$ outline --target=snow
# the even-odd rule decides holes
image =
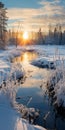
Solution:
[[[39,126],[35,126],[31,125],[25,120],[20,117],[20,115],[16,110],[12,108],[10,102],[8,98],[5,94],[1,92],[0,95],[0,130],[45,130],[45,129]]]
[[[55,92],[56,93],[52,96],[55,98],[56,96],[56,100],[54,100],[54,105],[56,102],[58,106],[59,106],[63,105],[61,106],[65,107],[65,46],[41,46],[37,45],[39,46],[28,46],[23,48],[21,47],[17,47],[17,48],[13,46],[8,47],[6,50],[0,50],[0,85],[4,82],[2,81],[6,81],[6,87],[4,87],[4,83],[2,86],[2,89],[0,86],[0,128],[2,130],[32,130],[45,130],[45,129],[41,127],[36,125],[36,126],[29,124],[29,122],[20,117],[29,116],[29,114],[33,116],[33,115],[36,116],[38,115],[38,111],[37,111],[33,108],[29,108],[29,109],[25,106],[17,104],[15,100],[16,94],[16,90],[17,92],[16,86],[18,87],[18,81],[16,85],[15,84],[14,84],[17,79],[20,78],[24,77],[25,73],[23,69],[21,64],[19,63],[11,63],[12,59],[23,54],[26,50],[31,52],[34,51],[38,53],[38,59],[32,61],[31,64],[42,68],[45,69],[49,68],[50,67],[49,71],[50,71],[50,74],[48,78],[47,86],[49,90],[52,90],[51,93]],[[20,116],[20,111],[24,111],[23,112]],[[51,68],[53,70],[50,70]],[[32,100],[31,98],[30,100]],[[27,115],[26,114],[27,112]]]
[[[54,91],[55,89],[55,96],[57,97],[57,101],[56,101],[58,105],[58,106],[62,106],[65,107],[65,68],[63,68],[62,73],[62,77],[59,81],[55,86]]]
[[[13,48],[10,47],[10,48],[8,48],[7,50],[4,51],[0,50],[0,76],[1,78],[0,78],[0,85],[2,82],[3,80],[6,81],[7,77],[8,77],[8,73],[12,73],[12,77],[14,77],[15,74],[16,74],[16,79],[21,78],[24,76],[23,69],[20,63],[11,63],[11,61],[14,57],[20,56],[23,51],[22,51],[22,48],[19,49],[18,48],[15,48],[13,47]],[[11,72],[12,70],[13,72]],[[13,70],[12,69],[13,69]]]
[[[54,106],[56,104],[59,108],[60,106],[65,107],[65,63],[63,64],[64,63],[60,64],[61,65],[57,67],[56,70],[51,73],[48,78],[47,86],[50,92],[53,96],[54,100],[55,98],[57,99],[55,100],[54,101]],[[54,94],[53,95],[53,93],[54,93]]]
[[[54,63],[55,65],[54,61],[49,60],[47,57],[45,58],[40,58],[31,62],[31,64],[37,66],[41,68],[54,69],[55,69],[55,67]]]
[[[20,105],[17,103],[15,97],[16,99],[16,94],[17,88],[20,84],[17,81],[18,78],[22,78],[23,77],[25,72],[24,71],[21,64],[19,63],[11,63],[11,59],[20,55],[25,51],[25,48],[19,47],[16,48],[11,46],[9,47],[5,50],[0,50],[0,87],[1,85],[0,90],[0,130],[45,130],[44,128],[36,125],[36,126],[29,124],[30,123],[21,117],[25,117],[24,116],[26,112],[28,116],[32,114],[32,117],[34,114],[34,118],[36,116],[38,116],[38,111],[37,111],[33,108],[28,108],[22,104]],[[3,82],[4,80],[6,83],[6,87],[5,84]],[[22,114],[20,113],[22,110]]]
[[[53,69],[51,70],[53,71],[49,70],[50,72],[50,74],[48,78],[47,86],[50,87],[47,89],[51,90],[51,94],[52,93],[54,99],[56,98],[56,100],[54,100],[54,105],[55,104],[57,104],[59,106],[63,105],[61,106],[65,107],[65,46],[58,46],[54,45],[56,46],[52,45],[54,46],[49,45],[45,46],[45,45],[43,46],[39,45],[37,46],[32,46],[31,49],[33,49],[39,54],[39,58],[35,60],[32,61],[31,64],[40,68],[47,69]],[[54,93],[56,94],[53,95],[53,93]]]

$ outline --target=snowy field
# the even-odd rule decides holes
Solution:
[[[51,45],[45,46],[38,46],[34,45],[36,46],[27,46],[23,48],[24,47],[17,47],[17,48],[13,46],[14,47],[9,47],[5,50],[0,50],[0,130],[45,130],[45,129],[39,126],[28,125],[30,124],[25,120],[21,118],[23,116],[18,112],[18,108],[16,111],[16,107],[12,107],[12,105],[11,103],[13,99],[13,103],[16,104],[13,98],[13,91],[17,91],[16,89],[16,85],[14,85],[12,81],[11,83],[7,80],[13,81],[18,79],[19,78],[23,78],[25,74],[24,70],[23,69],[21,64],[19,63],[12,63],[12,60],[16,57],[22,55],[26,51],[31,51],[33,50],[38,53],[38,57],[35,61],[34,59],[31,64],[36,65],[38,67],[44,66],[41,68],[43,68],[47,65],[48,68],[45,69],[52,69],[51,68],[51,67],[49,68],[49,63],[52,62],[53,62],[54,67],[55,65],[54,69],[51,70],[51,73],[48,79],[49,87],[51,86],[54,90],[55,91],[55,95],[53,95],[57,97],[57,100],[55,101],[58,105],[58,107],[61,103],[65,108],[65,46],[49,46]],[[2,86],[3,81],[7,83],[6,87],[4,87],[4,83]],[[55,76],[55,80],[51,79]],[[51,85],[50,81],[54,83]]]

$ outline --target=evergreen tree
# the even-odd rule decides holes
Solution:
[[[60,32],[59,27],[57,24],[56,27],[54,29],[54,42],[55,44],[59,44],[59,38],[60,40],[59,36],[60,38],[60,34],[59,30]]]
[[[60,25],[59,28],[59,44],[62,44],[62,29]]]
[[[3,3],[1,1],[0,3],[0,41],[5,42],[6,38],[6,34],[7,30],[6,29],[7,25],[7,21],[8,19],[6,15],[7,13],[7,9],[5,8]]]
[[[37,34],[38,38],[38,40],[37,44],[44,44],[43,34],[42,33],[41,28],[40,28]]]
[[[49,37],[52,38],[52,27],[53,26],[49,25]]]
[[[65,45],[65,29],[62,36],[62,44]]]

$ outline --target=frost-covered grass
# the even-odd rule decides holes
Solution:
[[[16,74],[14,78],[12,75],[12,72],[14,72],[14,67],[13,69],[9,74],[8,72],[8,76],[5,83],[6,84],[2,83],[1,87],[0,92],[2,92],[7,96],[8,96],[9,101],[10,99],[10,105],[14,108],[20,113],[21,113],[22,117],[27,119],[30,123],[33,123],[34,119],[38,116],[39,116],[39,111],[34,109],[35,108],[28,108],[22,104],[18,104],[16,101],[16,94],[17,90],[20,86],[21,82],[20,84],[20,80],[19,83],[16,79]]]
[[[20,85],[17,81],[17,79],[21,77],[21,79],[24,75],[25,74],[23,69],[20,63],[11,63],[12,59],[15,57],[20,56],[24,52],[27,50],[32,52],[33,50],[37,52],[39,56],[40,57],[33,62],[34,63],[39,66],[43,65],[43,66],[47,64],[49,67],[49,63],[53,62],[54,65],[56,69],[54,70],[50,70],[50,74],[48,78],[48,84],[47,82],[48,87],[52,94],[54,92],[53,96],[55,100],[54,99],[54,104],[58,103],[58,106],[63,105],[61,106],[65,107],[65,65],[65,46],[28,46],[23,48],[21,47],[17,47],[17,48],[10,46],[12,47],[8,47],[7,50],[0,50],[0,129],[3,130],[23,130],[35,130],[40,129],[38,130],[43,130],[45,129],[38,126],[34,126],[30,125],[28,121],[33,122],[32,118],[38,116],[38,109],[37,111],[33,108],[28,108],[22,104],[21,105],[16,102],[16,95],[17,89]],[[29,120],[27,121],[26,121],[19,117],[23,117],[27,119]],[[5,84],[2,84],[4,80]],[[32,117],[30,120],[29,117]]]
[[[49,91],[52,96],[54,100],[54,105],[57,105],[58,107],[63,106],[61,107],[65,107],[65,66],[64,61],[63,63],[58,66],[57,66],[56,70],[51,73],[48,78],[47,86],[49,90]]]
[[[65,46],[52,46],[48,45],[50,46],[40,46],[36,47],[35,45],[35,48],[39,54],[39,58],[31,62],[33,63],[30,63],[41,68],[47,68],[45,69],[52,68],[55,70],[50,71],[50,73],[48,77],[48,79],[47,86],[50,92],[53,97],[54,101],[54,104],[58,104],[56,105],[65,107]],[[52,66],[53,64],[53,68]],[[33,47],[34,49],[34,46]]]
[[[22,66],[21,67],[20,63],[15,64],[17,63],[11,63],[11,61],[14,57],[19,56],[23,53],[23,52],[22,48],[18,49],[20,48],[10,47],[5,50],[0,50],[0,85],[4,79],[4,82],[7,78],[8,76],[8,72],[9,74],[11,70],[12,72],[12,68],[14,69],[12,74],[13,78],[16,72],[16,78],[18,78],[23,77],[23,73]],[[12,67],[12,66],[13,66],[14,67]]]
[[[29,124],[29,122],[21,118],[20,114],[14,109],[13,108],[12,106],[11,108],[10,100],[9,100],[7,95],[5,94],[3,93],[5,92],[0,92],[0,130],[32,130],[30,129],[35,130],[45,130],[45,129],[39,126],[34,126]]]
[[[33,108],[28,108],[22,104],[21,105],[16,102],[16,95],[17,89],[20,85],[20,82],[17,81],[17,79],[22,78],[24,77],[24,73],[25,74],[23,69],[20,63],[11,63],[11,59],[22,54],[25,49],[23,49],[19,47],[17,48],[13,47],[9,47],[8,49],[4,51],[0,50],[0,129],[3,130],[32,130],[30,129],[35,130],[45,130],[45,129],[41,127],[36,125],[36,126],[29,124],[30,119],[28,118],[31,117],[37,117],[38,115],[38,111],[37,111]],[[28,119],[28,121],[25,120],[21,117],[24,117],[25,115]]]
[[[59,79],[54,88],[55,93],[55,97],[57,97],[57,99],[55,103],[56,104],[57,102],[58,106],[62,106],[65,107],[65,67],[61,68],[61,75],[57,77],[60,77],[60,81]]]

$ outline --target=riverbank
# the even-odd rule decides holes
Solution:
[[[14,125],[11,125],[12,130],[14,130],[14,126],[15,126],[15,124],[17,124],[16,122],[18,121],[19,122],[18,119],[20,120],[20,116],[22,116],[22,114],[20,115],[20,113],[17,112],[21,111],[19,110],[20,107],[14,105],[19,105],[15,103],[15,104],[13,104],[15,107],[13,107],[11,106],[12,104],[9,105],[9,103],[6,103],[8,102],[7,99],[6,99],[7,95],[10,97],[11,96],[11,98],[9,98],[14,100],[14,103],[16,99],[15,98],[16,98],[16,93],[19,90],[15,88],[20,87],[20,84],[18,84],[18,82],[17,82],[17,85],[13,84],[14,82],[12,82],[10,83],[9,81],[13,80],[13,81],[16,81],[16,79],[17,79],[21,77],[21,79],[24,78],[25,75],[25,66],[27,66],[27,63],[28,61],[27,60],[28,60],[28,58],[27,55],[25,54],[25,66],[24,66],[24,64],[22,65],[22,64],[20,64],[20,61],[18,63],[13,62],[13,59],[15,59],[15,57],[18,59],[21,55],[23,55],[25,52],[31,52],[32,53],[32,52],[36,52],[38,54],[38,59],[40,59],[41,58],[40,67],[42,63],[42,59],[44,61],[44,57],[47,60],[48,59],[50,60],[50,59],[53,59],[53,60],[58,60],[59,57],[59,60],[61,60],[61,62],[63,62],[64,63],[64,60],[65,60],[65,46],[62,46],[60,47],[60,46],[27,46],[23,48],[23,47],[17,47],[17,48],[16,47],[13,47],[12,46],[7,48],[6,50],[5,50],[4,51],[2,50],[0,51],[0,76],[1,78],[0,78],[0,95],[1,95],[0,102],[3,103],[3,106],[1,106],[2,107],[1,112],[3,116],[0,116],[3,117],[1,122],[0,121],[1,125],[0,126],[1,126],[1,129],[4,130],[4,127],[6,127],[7,128],[7,130],[10,130],[6,121],[6,126],[5,125],[3,126],[3,122],[4,122],[4,124],[5,124],[5,118],[3,117],[5,115],[5,117],[7,117],[5,114],[9,115],[9,113],[5,112],[8,111],[8,110],[5,109],[3,109],[6,108],[6,106],[10,106],[10,108],[7,109],[12,110],[14,109],[14,110],[10,116],[8,116],[8,118],[10,118],[10,116],[12,115],[12,116],[14,115],[14,117],[12,117],[9,123],[10,124],[11,120],[13,121],[12,123],[14,123]],[[55,95],[56,97],[59,97],[55,99],[58,99],[58,100],[55,100],[55,103],[57,101],[58,104],[61,101],[61,99],[64,100],[62,102],[65,102],[65,87],[64,87],[64,82],[65,82],[65,80],[64,80],[64,71],[62,71],[63,79],[62,81],[61,80],[57,84],[52,87],[56,87],[54,88],[55,89]],[[28,75],[27,76],[29,76],[29,74],[31,74],[32,71],[32,75],[30,75],[30,79],[28,79],[31,82],[32,81],[32,78],[31,77],[33,77],[34,80],[34,84],[36,83],[37,84],[36,82],[39,82],[39,75],[33,75],[33,66],[31,71],[31,67],[30,70],[28,71],[28,73],[27,73]],[[43,76],[41,76],[42,70],[40,68],[37,63],[39,63],[39,60],[38,60],[38,62],[37,62],[37,56],[35,62],[36,62],[38,69],[37,71],[37,74],[39,74],[38,71],[40,72],[40,77],[42,81],[43,81]],[[50,75],[46,76],[46,79],[48,79],[49,80],[51,74],[51,80],[53,76],[55,69],[50,70]],[[7,80],[7,84],[8,86],[7,86],[7,90],[6,87],[3,86],[1,86],[2,83],[3,83],[3,79],[5,81]],[[44,90],[44,82],[42,82],[42,84],[38,84],[40,88]],[[29,128],[31,129],[29,126],[29,124],[27,124],[27,121],[25,121],[26,123],[25,126],[29,130]],[[17,128],[15,127],[15,130],[19,130],[19,123],[18,123]],[[5,94],[6,95],[5,98],[6,100],[4,100],[3,96],[4,97],[4,94],[2,92],[4,92]],[[47,70],[48,69],[49,70],[49,67],[47,68],[42,67],[43,68],[43,71],[45,69]],[[34,126],[31,125],[32,129],[37,129],[37,128],[35,128]],[[29,82],[26,80],[26,84],[29,85]],[[24,127],[22,127],[22,124],[20,129],[23,129],[24,130]],[[40,128],[39,126],[38,129],[40,129],[41,130],[45,128]],[[28,111],[28,108],[26,108],[26,113]],[[15,93],[14,93],[14,96],[12,92],[13,92],[13,89]],[[62,70],[64,66],[62,66]],[[35,81],[35,77],[37,80]],[[11,104],[11,100],[9,100]],[[51,81],[52,84],[53,80]],[[31,64],[31,62],[28,63]],[[8,94],[7,94],[7,91],[8,91]],[[5,113],[4,115],[3,112]],[[46,62],[47,64],[48,62]],[[28,69],[26,68],[26,70]],[[57,68],[57,70],[59,69]],[[24,105],[22,105],[24,107]],[[16,107],[18,108],[16,109]],[[15,114],[13,114],[14,112]],[[16,117],[16,115],[18,116]],[[13,121],[13,119],[15,120]],[[54,76],[57,77],[57,76]],[[33,56],[34,57],[34,55]],[[30,67],[30,65],[29,66]],[[61,72],[59,71],[59,72]],[[45,74],[44,75],[45,76]],[[58,81],[56,80],[56,81]],[[61,85],[61,84],[63,84]],[[16,87],[16,86],[18,86]],[[15,97],[13,98],[13,97]],[[5,103],[4,102],[5,101]],[[12,108],[10,109],[10,108]],[[52,115],[51,116],[52,117]],[[16,119],[15,118],[16,117]],[[1,118],[0,119],[1,120]],[[17,118],[19,118],[17,119]],[[16,121],[16,120],[18,120]],[[17,57],[18,57],[18,58]],[[21,58],[22,58],[22,57]],[[31,58],[31,57],[30,57]],[[23,58],[24,59],[24,58]],[[44,62],[43,62],[44,63]],[[44,65],[44,64],[43,64]],[[64,65],[64,64],[63,64]],[[24,69],[23,69],[24,68]],[[40,70],[39,70],[40,69]],[[41,70],[41,71],[40,71]],[[10,76],[9,75],[10,75]],[[33,75],[33,76],[32,75]],[[24,86],[24,85],[23,85]],[[50,86],[49,86],[50,87]],[[1,93],[2,93],[2,94]],[[65,103],[64,103],[65,104]],[[8,104],[8,105],[7,105]],[[16,109],[16,110],[15,110]],[[35,109],[34,109],[35,110]],[[3,111],[2,111],[3,110]],[[6,111],[5,111],[6,110]],[[17,110],[17,111],[16,111]],[[19,110],[19,111],[18,111]],[[21,122],[21,121],[20,121]],[[62,124],[62,123],[61,123]],[[28,127],[27,126],[28,126]],[[37,126],[36,126],[37,127]],[[18,129],[17,129],[18,128]]]
[[[36,125],[34,126],[35,125],[30,125],[29,122],[21,118],[23,116],[21,115],[20,114],[18,110],[18,108],[16,109],[17,106],[15,104],[15,96],[16,86],[18,87],[19,84],[14,82],[13,81],[21,77],[22,79],[24,76],[24,70],[23,70],[21,65],[19,64],[11,63],[12,59],[16,57],[16,56],[20,56],[24,51],[24,49],[20,48],[11,47],[6,50],[5,51],[1,50],[0,53],[0,114],[1,112],[0,117],[0,129],[3,130],[25,130],[23,129],[28,130],[32,129],[35,130],[45,130],[44,128]],[[5,85],[4,83],[3,85],[3,81],[7,82],[6,83],[6,87]],[[11,106],[13,105],[14,107]],[[13,66],[11,65],[13,64]],[[13,75],[12,73],[13,71]]]

